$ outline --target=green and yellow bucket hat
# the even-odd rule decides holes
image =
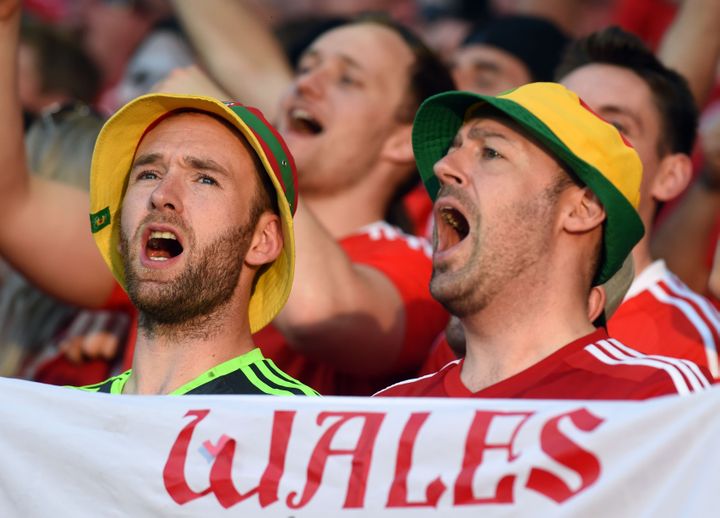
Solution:
[[[578,178],[596,194],[604,206],[607,215],[603,235],[603,256],[593,284],[603,284],[620,268],[624,260],[644,233],[644,227],[637,212],[642,174],[642,165],[636,152],[614,127],[589,109],[575,93],[556,83],[531,83],[493,97],[459,91],[445,92],[428,98],[420,107],[415,117],[412,138],[415,157],[421,177],[430,196],[434,201],[441,185],[433,172],[433,165],[446,154],[458,130],[477,108],[486,103],[516,122],[543,145],[554,156],[576,174]]]
[[[125,288],[125,272],[118,248],[120,233],[120,214],[128,177],[137,148],[145,133],[163,118],[178,110],[196,110],[220,116],[238,129],[258,156],[276,191],[284,239],[283,250],[276,260],[260,274],[250,299],[248,313],[251,332],[256,332],[272,321],[285,304],[290,293],[294,272],[295,249],[292,217],[297,204],[297,175],[294,161],[283,139],[258,110],[236,103],[225,103],[209,97],[165,94],[149,94],[137,98],[118,110],[104,125],[96,141],[91,168],[90,191],[91,229],[96,243],[117,281]]]

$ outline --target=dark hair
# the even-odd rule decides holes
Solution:
[[[555,75],[559,80],[580,67],[595,63],[609,64],[631,70],[646,82],[652,93],[661,119],[661,136],[658,145],[658,153],[661,157],[667,153],[681,153],[690,154],[696,136],[698,121],[698,111],[691,92],[685,79],[678,73],[664,66],[638,37],[617,27],[609,27],[574,42],[569,45]]]
[[[408,91],[407,100],[399,106],[396,115],[399,121],[405,123],[412,122],[416,112],[422,102],[430,96],[446,91],[456,89],[452,77],[448,69],[436,54],[414,33],[410,29],[381,13],[367,13],[357,17],[349,24],[377,24],[390,30],[399,36],[406,44],[414,56],[414,60],[409,70]],[[420,181],[419,173],[413,168],[410,175],[398,185],[388,205],[385,216],[386,221],[401,228],[407,232],[413,232],[413,226],[404,208],[403,199]]]
[[[22,26],[20,37],[21,43],[29,47],[34,51],[37,61],[37,71],[40,78],[42,93],[58,93],[65,94],[73,100],[79,100],[89,104],[93,103],[98,95],[101,83],[101,75],[98,68],[85,52],[76,39],[49,26],[37,23],[27,23]]]
[[[466,37],[461,46],[484,45],[502,50],[518,59],[526,68],[533,81],[551,81],[562,54],[570,39],[556,24],[549,20],[541,17],[522,15],[503,16],[475,26]]]
[[[310,45],[320,36],[326,32],[346,24],[351,20],[346,18],[336,17],[322,17],[312,16],[298,19],[292,19],[283,23],[274,29],[274,33],[282,47],[289,61],[293,68],[297,68],[301,58]]]

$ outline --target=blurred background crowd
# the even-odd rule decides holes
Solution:
[[[317,37],[359,15],[386,16],[419,35],[447,66],[457,89],[493,95],[531,81],[552,81],[570,42],[615,25],[637,36],[666,65],[685,77],[699,112],[699,133],[692,151],[692,177],[680,195],[660,199],[650,232],[653,257],[660,258],[693,290],[706,296],[717,306],[720,292],[720,259],[716,253],[720,223],[720,42],[720,11],[715,0],[223,0],[25,0],[18,61],[20,98],[25,120],[25,145],[32,174],[87,190],[93,145],[104,120],[127,101],[150,91],[198,91],[260,107],[271,121],[279,116],[277,104],[287,84],[275,53],[280,52],[292,67],[302,69],[306,49]],[[90,309],[70,305],[46,294],[0,259],[0,374],[59,384],[89,384],[121,371],[133,338],[134,316],[124,306]],[[415,183],[402,190],[402,217],[388,216],[387,220],[420,238],[429,236],[431,204],[424,191]],[[297,111],[293,124],[309,132],[320,131],[318,121]],[[416,373],[429,354],[428,350],[403,366],[403,376]],[[337,382],[329,392],[371,394],[377,386],[346,390]],[[222,25],[235,19],[229,13],[248,22],[235,27]],[[237,31],[238,43],[232,46],[232,32]]]

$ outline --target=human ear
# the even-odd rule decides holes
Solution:
[[[277,258],[281,251],[283,246],[283,238],[280,217],[270,212],[265,212],[259,217],[252,239],[251,244],[245,257],[245,262],[250,265],[258,267],[272,262]]]
[[[666,156],[662,159],[659,166],[659,171],[653,180],[650,192],[651,196],[656,200],[662,202],[668,201],[673,199],[680,195],[686,188],[690,182],[692,177],[692,164],[689,156],[682,153],[677,153]]]
[[[564,222],[564,227],[568,232],[575,233],[580,233],[589,231],[601,225],[606,218],[606,214],[604,208],[598,198],[589,188],[585,187],[568,194],[570,204]]]
[[[593,286],[590,291],[588,298],[588,317],[591,323],[593,322],[601,315],[605,308],[606,294],[605,290],[603,286]]]
[[[387,160],[399,164],[409,164],[414,163],[414,155],[412,147],[412,124],[403,124],[394,129],[384,143],[382,154]]]

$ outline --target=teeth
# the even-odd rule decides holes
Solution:
[[[163,261],[167,261],[168,259],[167,257],[157,256],[151,256],[148,258],[152,261],[158,261],[162,262]]]
[[[154,238],[167,239],[177,240],[177,238],[175,234],[171,232],[152,231],[149,237],[152,239]]]
[[[459,223],[452,213],[449,209],[444,209],[443,212],[443,217],[446,222],[450,224],[453,228],[458,229],[459,227]]]
[[[291,117],[312,122],[315,122],[315,120],[311,114],[304,109],[296,108],[291,111]]]

